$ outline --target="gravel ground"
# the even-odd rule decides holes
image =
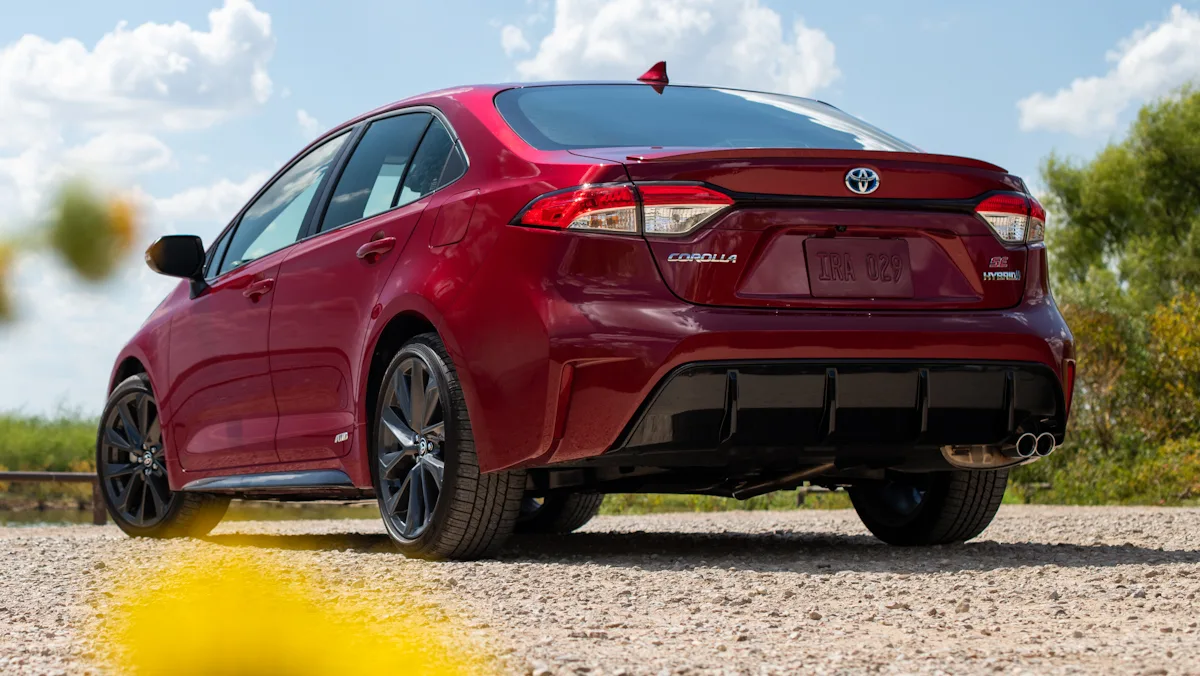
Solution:
[[[368,602],[381,609],[404,601],[402,589],[416,590],[441,605],[425,612],[446,613],[464,623],[463,638],[490,652],[499,671],[518,673],[1076,673],[1200,674],[1200,509],[1009,507],[979,540],[963,546],[908,549],[889,548],[870,538],[851,511],[756,512],[596,518],[584,531],[570,536],[517,538],[497,560],[472,563],[426,563],[391,554],[381,526],[372,520],[225,523],[206,540],[163,542],[127,539],[114,527],[73,526],[0,529],[0,674],[96,671],[86,630],[102,611],[105,585],[154,575],[155,563],[174,551],[237,552],[238,556],[283,557],[333,573],[330,593],[347,602]]]

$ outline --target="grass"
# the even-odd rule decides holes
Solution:
[[[52,417],[23,416],[14,414],[0,414],[0,471],[60,471],[91,472],[95,470],[94,453],[96,434],[96,422],[70,413],[61,413]],[[43,505],[68,506],[72,504],[89,504],[91,487],[85,484],[64,484],[0,482],[0,507],[21,508]]]

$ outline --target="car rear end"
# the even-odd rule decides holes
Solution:
[[[925,153],[826,104],[791,97],[700,87],[580,84],[514,88],[495,96],[499,116],[554,174],[554,164],[594,160],[598,167],[623,166],[597,183],[539,186],[498,235],[500,249],[524,252],[505,280],[481,267],[480,276],[515,299],[537,286],[540,325],[528,338],[544,342],[551,366],[546,382],[546,416],[536,443],[501,460],[501,466],[545,466],[544,488],[697,492],[744,497],[813,480],[839,485],[881,480],[890,473],[1004,468],[1047,453],[1063,441],[1074,369],[1072,338],[1049,293],[1044,244],[1045,212],[1020,179],[985,161]]]

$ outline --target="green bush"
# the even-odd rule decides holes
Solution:
[[[12,414],[0,414],[0,471],[60,471],[93,472],[97,422],[64,413],[54,417],[31,417]],[[0,482],[0,506],[20,507],[52,502],[66,503],[75,502],[81,503],[90,499],[91,487],[85,484]]]

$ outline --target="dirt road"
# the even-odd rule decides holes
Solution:
[[[496,656],[494,666],[511,673],[1050,673],[1200,674],[1200,509],[1004,507],[992,528],[967,546],[914,549],[888,548],[870,537],[851,512],[796,511],[597,518],[585,531],[566,537],[517,539],[496,561],[443,564],[409,561],[391,552],[378,522],[366,520],[225,523],[206,541],[159,542],[127,539],[114,527],[0,528],[0,673],[76,673],[95,668],[86,630],[103,610],[103,590],[116,580],[152,579],[163,556],[190,549],[235,552],[237,556],[279,556],[332,573],[335,581],[322,592],[342,601],[361,600],[381,609],[404,601],[403,589],[438,603],[421,611],[457,617],[465,640]]]

